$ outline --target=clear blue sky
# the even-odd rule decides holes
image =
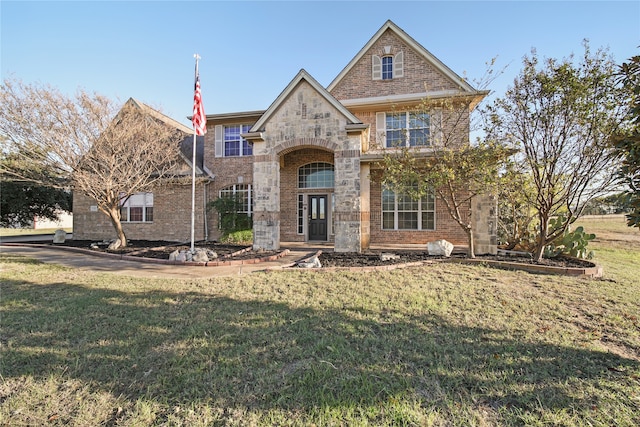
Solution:
[[[193,103],[194,53],[201,54],[200,70],[204,107],[207,114],[266,109],[302,67],[324,86],[328,85],[389,18],[458,74],[474,79],[482,76],[487,61],[497,56],[498,69],[508,65],[506,72],[489,87],[499,96],[519,72],[523,57],[535,47],[540,57],[564,58],[572,53],[582,54],[582,39],[589,39],[591,48],[608,47],[618,63],[640,53],[640,1],[495,1],[336,1],[67,1],[0,1],[1,28],[1,77],[49,84],[69,94],[81,88],[125,101],[130,97],[136,98],[187,124]]]

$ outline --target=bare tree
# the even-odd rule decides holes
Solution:
[[[123,246],[128,244],[121,222],[120,209],[123,203],[133,194],[150,191],[154,185],[171,174],[180,158],[178,143],[188,134],[189,128],[130,98],[119,110],[117,104],[103,96],[80,91],[73,97],[68,97],[49,86],[26,85],[18,81],[5,80],[0,91],[0,134],[3,143],[2,152],[15,161],[3,164],[2,174],[7,177],[56,188],[65,188],[80,192],[96,201],[98,209],[109,217],[117,236]]]
[[[615,182],[614,158],[607,140],[616,130],[624,111],[623,103],[619,102],[619,88],[613,79],[614,63],[604,50],[600,50],[593,54],[585,41],[585,52],[579,63],[574,64],[573,57],[559,61],[547,58],[541,65],[535,51],[524,59],[524,67],[504,96],[493,103],[487,110],[490,117],[486,131],[490,138],[508,142],[521,151],[521,162],[527,166],[533,182],[533,205],[538,217],[538,233],[534,250],[534,259],[541,261],[546,246],[563,235],[568,228],[581,214],[586,204],[592,199],[611,191]],[[561,213],[567,219],[561,226],[550,229],[549,219]]]

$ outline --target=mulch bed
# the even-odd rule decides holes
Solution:
[[[127,247],[114,250],[109,250],[107,247],[108,243],[98,242],[91,240],[67,240],[63,244],[55,244],[51,243],[52,246],[63,246],[81,248],[101,252],[145,258],[163,259],[168,260],[171,253],[177,250],[182,251],[190,251],[190,243],[179,243],[167,241],[133,240],[129,240]],[[224,244],[213,242],[195,242],[195,248],[202,248],[212,250],[218,254],[218,259],[229,259],[238,260],[260,258],[278,254],[281,251],[255,251],[243,245],[236,245]],[[91,248],[94,243],[99,243],[98,248]]]
[[[439,256],[431,256],[425,251],[405,251],[391,250],[389,251],[371,251],[360,253],[344,253],[324,252],[318,257],[323,267],[356,267],[379,266],[442,259],[445,257]],[[532,259],[524,257],[489,255],[479,255],[475,257],[480,260],[502,261],[518,263],[542,265],[554,267],[563,267],[580,268],[591,267],[594,265],[591,261],[562,257],[558,257],[551,259],[544,259],[539,263],[534,262]],[[390,260],[382,261],[380,255],[383,253],[398,255],[400,258]],[[466,258],[466,254],[453,253],[451,258]]]
[[[323,251],[319,257],[322,267],[373,267],[442,259],[443,257],[429,255],[427,251],[411,250],[376,250],[359,253],[338,253],[331,251]],[[190,244],[165,241],[129,240],[127,247],[116,250],[108,250],[106,244],[90,240],[68,240],[61,244],[55,244],[55,246],[67,246],[88,249],[96,251],[148,258],[163,259],[168,260],[170,253],[176,250],[190,250]],[[195,247],[209,249],[216,252],[220,259],[228,259],[239,260],[265,257],[277,254],[281,251],[255,251],[242,245],[232,245],[213,242],[196,242]],[[489,255],[478,255],[477,259],[482,260],[501,261],[542,265],[556,267],[567,267],[580,268],[591,267],[595,264],[589,261],[562,257],[545,259],[538,264],[529,258],[524,257]],[[397,255],[396,259],[384,260],[380,259],[382,253]],[[454,253],[451,257],[460,258],[465,258],[466,254]],[[95,243],[101,243],[98,249],[91,249],[91,245]]]

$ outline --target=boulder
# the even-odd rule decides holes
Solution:
[[[380,256],[380,260],[383,261],[387,261],[400,259],[400,256],[396,254],[388,253],[381,253]]]
[[[187,260],[187,254],[188,252],[183,250],[184,251],[179,251],[179,252],[176,256],[176,257],[175,261],[182,262],[188,261]],[[191,255],[190,252],[189,253],[189,255]]]
[[[65,243],[66,237],[66,231],[62,229],[59,229],[55,231],[53,239],[53,243],[56,244],[60,244]]]
[[[322,268],[322,265],[317,256],[314,256],[303,262],[300,262],[296,265],[301,268]]]
[[[193,254],[192,255],[192,261],[197,262],[203,262],[205,263],[209,261],[209,258],[205,249],[195,249]]]
[[[429,255],[436,256],[442,256],[449,257],[454,249],[454,245],[451,243],[443,239],[436,241],[427,243],[427,248]]]
[[[169,261],[177,261],[177,259],[180,253],[180,251],[176,249],[176,250],[170,253],[169,256]]]

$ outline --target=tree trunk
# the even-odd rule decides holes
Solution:
[[[121,243],[121,247],[127,247],[127,239],[121,224],[120,215],[120,210],[117,208],[113,209],[113,208],[108,211],[108,215],[114,228],[116,232],[117,236]]]
[[[534,253],[533,257],[535,262],[541,262],[543,257],[545,247],[547,243],[548,225],[548,219],[544,216],[539,216],[540,223],[539,228],[539,234]]]
[[[472,227],[467,226],[465,229],[468,239],[468,257],[471,259],[475,259],[475,245]]]

